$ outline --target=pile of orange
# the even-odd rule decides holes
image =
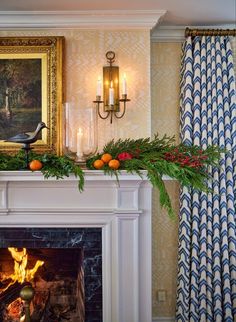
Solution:
[[[102,155],[100,159],[95,160],[93,164],[94,168],[99,170],[102,169],[105,164],[109,164],[108,165],[111,169],[116,170],[120,167],[120,162],[117,160],[112,158],[112,155],[108,153],[106,153]]]

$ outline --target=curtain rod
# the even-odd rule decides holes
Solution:
[[[185,37],[192,36],[190,37],[201,36],[236,36],[236,29],[199,29],[194,29],[186,28],[185,31]]]

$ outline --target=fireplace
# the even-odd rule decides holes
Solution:
[[[151,322],[151,191],[151,187],[143,172],[143,178],[122,172],[119,178],[119,182],[113,177],[105,176],[101,171],[85,171],[85,192],[79,193],[76,178],[72,176],[63,180],[50,179],[45,181],[41,173],[32,173],[28,171],[19,171],[15,172],[0,172],[0,258],[2,253],[11,261],[7,247],[17,248],[20,252],[26,247],[32,267],[38,259],[49,263],[40,267],[32,283],[34,287],[38,287],[37,282],[43,280],[44,285],[55,284],[55,293],[52,297],[53,301],[47,305],[48,316],[54,316],[64,312],[63,321],[72,321],[69,314],[74,314],[78,316],[74,321],[95,322]],[[66,264],[61,265],[62,271],[58,272],[58,277],[51,275],[61,261],[48,260],[51,258],[74,258],[72,262],[77,264],[70,268],[70,273],[66,272]],[[46,286],[45,296],[46,300],[41,300],[41,307],[47,302],[48,290]],[[39,294],[36,299],[44,296],[39,289]],[[70,303],[67,292],[72,294]],[[56,286],[59,280],[62,288]],[[73,280],[74,288],[70,285]]]
[[[24,315],[23,302],[19,297],[19,293],[24,285],[30,282],[33,286],[35,294],[31,304],[31,311],[32,321],[52,322],[57,321],[86,322],[95,321],[97,322],[102,321],[102,261],[101,228],[0,228],[0,321],[7,322],[21,321],[20,318]],[[14,273],[14,260],[18,266],[27,257],[28,261],[28,270],[32,270],[38,262],[40,267],[36,270],[34,277],[29,281],[23,281],[21,284],[17,281],[10,285],[13,279],[9,277]],[[12,247],[16,252],[17,260],[13,258],[11,251]]]

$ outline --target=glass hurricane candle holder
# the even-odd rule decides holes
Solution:
[[[64,123],[63,130],[63,153],[73,159],[75,159],[76,155],[76,138],[74,135],[73,130],[76,126],[76,115],[77,113],[75,104],[71,102],[67,102],[63,104],[63,125]]]
[[[81,163],[85,163],[86,159],[92,156],[96,153],[98,144],[97,133],[97,119],[96,110],[93,108],[84,108],[79,110],[78,115],[78,125],[76,133],[77,142],[76,145],[76,162]]]

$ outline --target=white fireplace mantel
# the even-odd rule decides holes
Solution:
[[[151,194],[152,188],[145,176],[142,180],[139,176],[128,174],[124,171],[119,177],[119,184],[115,177],[105,176],[102,171],[85,171],[85,184],[84,191],[80,193],[77,186],[77,179],[72,176],[61,180],[51,179],[45,179],[40,172],[18,171],[2,171],[0,175],[0,227],[102,227],[103,294],[103,322],[151,322]]]

